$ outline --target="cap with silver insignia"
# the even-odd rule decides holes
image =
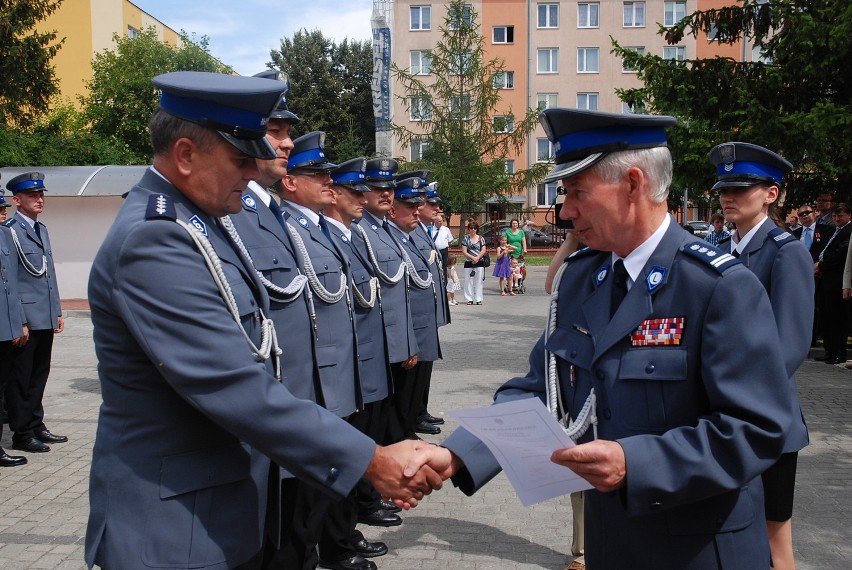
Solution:
[[[553,143],[555,167],[544,179],[545,183],[559,180],[573,176],[589,168],[604,158],[608,153],[634,149],[642,149],[667,146],[667,140],[665,128],[676,124],[676,119],[669,116],[661,116],[609,113],[576,109],[553,108],[544,110],[539,116],[539,120],[549,140]]]
[[[339,185],[360,192],[369,192],[370,188],[365,185],[365,179],[366,159],[362,158],[356,158],[341,163],[330,172],[332,179],[332,185]]]
[[[424,199],[421,195],[421,181],[420,177],[411,177],[397,182],[394,191],[395,200],[411,204],[420,204],[424,202]]]
[[[324,152],[325,133],[322,131],[313,131],[299,137],[293,141],[294,147],[291,151],[288,160],[287,170],[290,172],[300,169],[329,170],[333,169],[336,165],[328,161]]]
[[[709,154],[710,161],[717,169],[717,180],[712,189],[731,188],[745,188],[761,183],[774,184],[780,186],[784,175],[792,171],[794,165],[776,153],[758,145],[742,142],[726,142],[714,147]]]
[[[432,172],[428,170],[416,170],[397,174],[394,177],[394,179],[397,183],[403,180],[410,178],[419,178],[421,191],[425,191],[425,189],[429,182],[428,177]]]
[[[287,87],[279,81],[254,77],[245,77],[206,72],[183,71],[157,75],[151,82],[161,90],[160,107],[166,112],[181,119],[215,130],[232,145],[250,157],[273,160],[277,155],[265,137],[269,116],[280,100]]]
[[[19,193],[36,192],[42,192],[47,191],[44,184],[45,174],[38,172],[27,172],[14,177],[7,183],[6,188],[14,195]]]
[[[293,124],[300,122],[300,118],[288,109],[286,97],[289,91],[290,85],[289,77],[287,73],[279,70],[268,70],[255,74],[254,77],[277,80],[284,84],[284,91],[281,96],[280,100],[268,118],[273,119],[285,120]]]
[[[378,188],[394,188],[394,176],[398,169],[398,163],[395,159],[385,158],[376,158],[367,161],[365,173],[367,185]]]
[[[432,182],[426,186],[425,191],[425,197],[427,202],[431,204],[439,204],[442,200],[438,194],[437,187],[437,182]]]

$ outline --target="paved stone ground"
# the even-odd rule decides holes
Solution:
[[[71,311],[66,321],[66,331],[56,339],[53,370],[44,402],[49,429],[70,436],[70,443],[53,445],[50,454],[28,454],[28,466],[0,469],[0,569],[81,569],[87,513],[87,481],[98,408],[100,401],[90,324],[86,312]],[[382,569],[537,569],[560,570],[570,560],[571,508],[566,497],[525,509],[502,474],[474,497],[466,497],[450,486],[428,497],[417,509],[404,514],[404,525],[387,529],[361,527],[369,539],[383,539],[390,545],[390,554],[375,560]],[[852,405],[852,371],[808,360],[800,370],[799,385],[811,435],[811,445],[800,455],[794,533],[798,567],[804,570],[852,568],[852,427],[849,422]],[[526,372],[528,350],[543,328],[547,298],[541,291],[543,268],[530,268],[527,295],[503,298],[497,294],[495,280],[488,277],[484,305],[454,307],[453,323],[441,330],[445,361],[436,364],[432,388],[431,413],[441,415],[452,409],[488,404],[495,389],[509,376]],[[11,448],[10,435],[4,432],[2,445]],[[445,431],[453,429],[453,422],[448,419]],[[442,436],[428,438],[438,443]]]

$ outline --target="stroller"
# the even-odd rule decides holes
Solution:
[[[527,272],[525,264],[525,259],[523,253],[517,257],[518,267],[520,268],[520,272],[521,278],[518,280],[517,291],[518,294],[525,294],[525,281],[527,276]]]

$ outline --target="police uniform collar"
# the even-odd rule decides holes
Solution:
[[[262,202],[268,207],[272,199],[272,198],[269,192],[255,181],[250,181],[248,184],[247,191],[250,191],[256,198]]]
[[[15,212],[15,217],[18,217],[25,221],[30,227],[34,229],[35,228],[35,224],[39,222],[29,217],[24,214],[19,210]]]
[[[345,236],[346,240],[351,241],[351,229],[338,220],[330,216],[325,216],[326,221],[333,226]]]
[[[732,233],[730,242],[731,244],[731,253],[737,251],[741,254],[744,252],[749,243],[756,234],[769,218],[768,216],[764,215],[763,219],[754,226],[750,231],[740,238],[738,230]]]
[[[403,230],[396,224],[391,220],[388,220],[388,224],[394,228],[408,238],[410,238],[410,232],[407,232]]]
[[[667,214],[658,228],[645,241],[623,258],[625,268],[630,278],[628,285],[628,290],[631,283],[636,283],[642,275],[642,271],[662,240],[671,222],[671,217]],[[619,257],[613,252],[611,255],[611,268]]]
[[[299,204],[289,201],[285,200],[286,205],[292,208],[302,215],[307,219],[312,222],[315,227],[319,227],[319,214],[308,208]]]

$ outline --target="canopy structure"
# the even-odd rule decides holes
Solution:
[[[47,197],[94,196],[120,196],[128,191],[142,176],[148,166],[117,166],[108,165],[104,166],[12,167],[0,168],[0,185],[4,189],[7,182],[16,176],[26,172],[37,171],[45,174],[45,185]]]

